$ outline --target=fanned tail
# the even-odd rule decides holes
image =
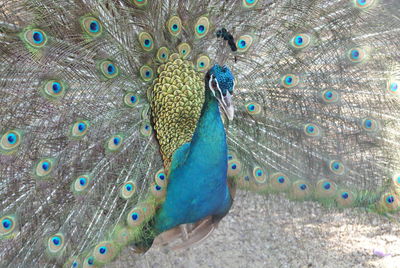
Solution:
[[[400,21],[390,13],[392,4],[368,0],[364,6],[357,1],[342,1],[318,4],[314,1],[278,2],[272,7],[264,9],[266,21],[257,33],[257,40],[246,55],[252,55],[234,65],[237,73],[239,95],[234,97],[238,107],[237,119],[229,128],[231,149],[230,174],[235,177],[241,186],[266,193],[285,192],[290,199],[301,200],[317,200],[331,207],[349,207],[358,206],[380,212],[397,212],[399,207],[399,180],[398,135],[399,121],[397,117],[399,109],[398,86],[398,63],[399,57],[397,41]]]
[[[161,158],[152,131],[145,94],[141,89],[143,83],[137,73],[138,60],[135,53],[131,54],[124,52],[139,50],[136,46],[138,26],[132,23],[125,26],[126,32],[123,37],[116,26],[123,18],[114,18],[110,10],[96,2],[71,1],[60,3],[49,1],[8,1],[3,8],[1,31],[2,57],[1,76],[1,186],[1,233],[2,260],[5,265],[16,267],[43,264],[48,262],[59,265],[66,262],[70,265],[75,263],[100,265],[113,259],[123,246],[141,236],[139,225],[154,214],[154,208],[165,190],[155,186],[156,177],[163,174]]]
[[[225,121],[230,149],[228,166],[231,183],[244,189],[266,194],[277,193],[272,203],[290,207],[288,200],[317,201],[330,208],[358,207],[390,216],[395,223],[399,220],[400,176],[398,120],[400,71],[399,19],[393,1],[371,0],[309,1],[201,1],[118,1],[70,0],[61,2],[32,0],[28,1],[10,1],[0,4],[0,133],[0,265],[7,267],[49,266],[96,267],[112,262],[128,245],[153,239],[156,234],[148,224],[164,197],[172,154],[192,137],[204,98],[204,73],[215,63],[228,65],[237,79],[233,101],[236,107],[234,122]],[[214,228],[216,223],[205,222],[175,229],[156,240],[164,244],[183,237],[183,245],[200,240]],[[214,34],[224,28],[229,32],[224,41]],[[269,202],[259,196],[255,200],[262,200],[261,207]]]

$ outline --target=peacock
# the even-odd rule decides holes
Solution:
[[[263,208],[269,199],[283,209],[299,201],[318,204],[334,216],[357,210],[356,218],[370,212],[374,220],[382,217],[392,226],[399,225],[400,191],[400,122],[398,115],[400,108],[400,31],[399,4],[394,0],[234,0],[230,1],[136,0],[2,0],[0,7],[0,267],[114,267],[116,261],[129,258],[122,267],[129,267],[146,252],[157,247],[167,250],[185,249],[206,239],[229,215],[230,208],[241,205],[241,196],[247,195]],[[317,209],[303,210],[304,215],[314,215]],[[256,215],[248,215],[241,220],[250,222]],[[293,227],[302,228],[301,224],[292,221]],[[259,209],[260,214],[274,211]],[[267,229],[270,222],[262,222]]]

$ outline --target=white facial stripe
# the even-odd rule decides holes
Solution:
[[[213,74],[212,74],[209,81],[209,87],[211,90],[214,96],[219,101],[223,101],[221,102],[225,105],[227,104],[225,103],[223,95],[218,83],[217,79],[215,79]],[[215,92],[215,88],[212,83],[214,81],[216,83],[216,87],[218,90],[220,94],[220,95],[221,96],[217,97]]]
[[[218,99],[218,96],[217,98],[214,90],[214,87],[210,86],[210,89],[211,87],[214,95],[214,97],[216,97],[218,101],[223,101],[221,102],[225,105],[223,106],[226,106],[226,102],[224,101],[224,97],[218,83],[217,79],[214,79],[214,80],[216,84],[216,87],[218,90],[220,94]],[[213,75],[210,77],[212,78],[211,81],[213,79]]]
[[[209,83],[209,87],[215,97],[219,103],[221,108],[222,108],[229,120],[233,119],[234,110],[231,101],[231,97],[232,97],[229,91],[228,90],[226,96],[223,96],[221,89],[220,89],[218,81],[215,78],[213,74],[210,76]],[[216,96],[216,88],[219,92],[219,96]],[[233,81],[233,90],[235,85]]]
[[[214,96],[215,97],[216,97],[214,89],[212,85],[212,82],[214,78],[214,77],[213,73],[210,77],[209,83],[209,87],[211,90]]]

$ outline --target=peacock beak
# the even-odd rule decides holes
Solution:
[[[230,121],[232,121],[234,117],[234,107],[232,101],[232,97],[231,93],[227,92],[226,96],[223,97],[221,102],[220,103],[223,110],[225,114]]]

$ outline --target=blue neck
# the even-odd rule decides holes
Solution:
[[[159,233],[184,223],[194,223],[208,216],[217,216],[225,215],[231,206],[231,199],[228,188],[227,181],[227,151],[226,136],[217,101],[209,89],[206,89],[206,96],[201,115],[191,142],[180,147],[173,155],[169,177],[169,181],[166,198],[155,219],[155,228]]]
[[[213,162],[227,161],[226,157],[227,153],[226,135],[223,123],[221,118],[218,101],[216,99],[212,94],[210,90],[206,89],[205,96],[205,101],[202,110],[200,118],[197,125],[196,130],[192,138],[190,155],[197,155],[197,153],[209,154],[209,155],[214,157]]]

